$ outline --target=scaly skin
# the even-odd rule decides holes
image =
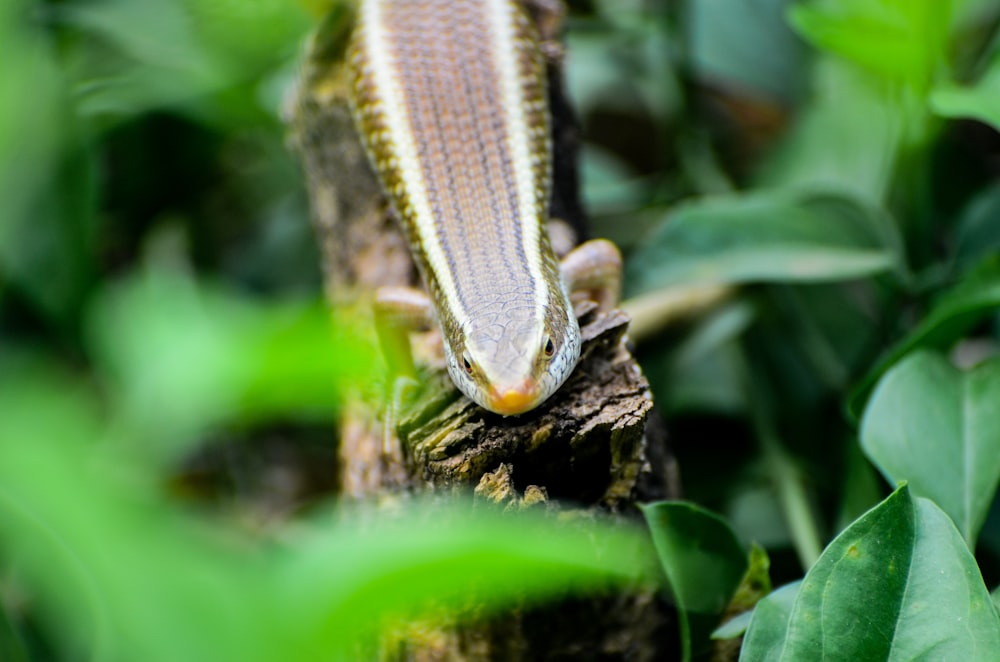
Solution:
[[[510,0],[364,0],[348,54],[352,111],[373,165],[400,218],[414,258],[429,291],[437,321],[441,326],[450,375],[460,390],[489,411],[510,415],[532,410],[552,395],[571,373],[580,356],[580,331],[545,228],[550,189],[551,151],[544,62],[532,22],[517,3]]]

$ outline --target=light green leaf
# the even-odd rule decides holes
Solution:
[[[789,13],[790,22],[805,38],[821,49],[841,56],[891,80],[901,81],[919,91],[926,90],[938,68],[944,63],[948,33],[951,22],[951,3],[938,0],[827,0],[793,6]]]
[[[172,503],[160,489],[166,479],[111,441],[121,430],[108,430],[102,408],[77,384],[28,370],[0,372],[0,551],[5,570],[11,568],[63,659],[90,659],[112,662],[198,660],[249,662],[357,659],[359,641],[374,636],[391,619],[457,612],[475,606],[476,617],[495,609],[578,591],[651,584],[659,575],[647,533],[637,528],[585,520],[562,525],[541,513],[510,514],[465,504],[442,507],[415,502],[377,514],[363,508],[334,517],[331,513],[277,531],[274,539],[249,538],[235,522],[200,516],[188,504]]]
[[[146,453],[154,439],[156,450],[173,458],[206,427],[224,418],[260,419],[278,414],[330,419],[344,391],[352,385],[365,385],[374,380],[375,345],[366,341],[348,314],[333,316],[325,306],[317,303],[264,304],[230,293],[200,286],[194,281],[152,272],[109,291],[99,300],[91,320],[91,347],[110,379],[124,423],[145,435]]]
[[[765,611],[751,621],[741,660],[800,660],[813,659],[909,661],[919,659],[990,661],[1000,649],[1000,620],[974,560],[949,518],[932,501],[912,497],[905,485],[850,526],[830,544],[802,582],[788,618],[784,642],[781,646],[780,612],[770,619]]]
[[[941,85],[933,91],[930,101],[933,110],[944,117],[955,118],[972,118],[992,125],[994,129],[1000,130],[1000,57],[996,57],[990,66],[973,86],[961,86],[953,83]]]
[[[901,268],[897,237],[891,224],[881,212],[846,198],[820,195],[810,196],[781,192],[709,198],[679,207],[670,213],[644,246],[636,251],[628,262],[626,282],[631,283],[634,294],[666,286],[695,282],[730,283],[754,281],[777,282],[812,282],[853,279]]]
[[[938,354],[915,351],[882,377],[866,409],[861,428],[861,443],[866,453],[891,483],[908,482],[914,494],[931,499],[950,515],[971,549],[986,518],[1000,479],[1000,428],[997,424],[1000,401],[1000,360],[989,361],[966,373],[959,371]]]
[[[787,633],[788,621],[802,582],[794,582],[779,588],[760,601],[753,610],[743,643],[740,656],[741,661],[773,660],[779,655]]]

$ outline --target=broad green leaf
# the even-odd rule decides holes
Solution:
[[[778,282],[810,282],[852,279],[899,269],[898,240],[891,225],[882,213],[846,198],[820,195],[812,196],[775,192],[711,198],[681,206],[670,213],[645,246],[634,253],[627,265],[627,279],[635,294],[666,286],[695,282],[730,283],[753,281]]]
[[[741,660],[797,660],[814,659],[907,661],[917,659],[988,661],[1000,650],[1000,620],[974,560],[950,519],[932,501],[912,497],[905,485],[842,532],[827,548],[802,581],[787,621],[784,643],[780,645],[780,612],[776,618],[752,618]]]
[[[788,621],[802,582],[795,582],[779,588],[761,600],[753,610],[743,643],[740,656],[740,661],[774,660],[779,655],[787,633]]]
[[[934,90],[930,99],[932,109],[942,116],[952,118],[971,118],[992,125],[994,129],[1000,130],[1000,57],[996,57],[990,66],[973,86],[960,86],[956,84],[945,84]]]
[[[882,377],[866,409],[861,428],[861,443],[866,453],[892,484],[906,480],[914,494],[931,499],[949,514],[972,549],[992,503],[1000,477],[1000,427],[996,424],[1000,409],[1000,360],[989,361],[966,373],[959,371],[940,355],[928,352],[915,352],[895,366]]]
[[[747,569],[746,552],[725,520],[713,513],[691,503],[681,502],[660,502],[641,507],[650,529],[653,540],[681,621],[682,649],[690,656],[692,644],[697,646],[705,616],[710,618],[703,634],[707,636],[732,597]]]
[[[848,399],[848,412],[858,419],[867,400],[876,383],[885,372],[907,354],[919,348],[946,350],[977,324],[1000,307],[1000,257],[994,255],[985,260],[976,270],[968,274],[957,286],[941,295],[932,309],[908,335],[892,347],[878,363],[851,392]]]
[[[808,40],[818,47],[854,62],[889,79],[903,82],[920,92],[927,90],[934,75],[945,61],[948,32],[951,22],[952,3],[940,0],[823,0],[818,2],[794,5],[789,13],[791,24]]]
[[[281,414],[330,419],[346,388],[367,385],[374,379],[374,346],[366,342],[348,314],[333,316],[322,304],[266,304],[198,285],[190,280],[153,273],[124,284],[106,293],[95,307],[90,326],[91,347],[110,379],[125,423],[146,435],[146,451],[154,438],[157,450],[173,457],[184,449],[183,442],[196,440],[196,432],[224,418],[251,420]]]
[[[436,507],[426,502],[375,513],[364,509],[316,518],[278,531],[275,540],[249,539],[234,522],[195,516],[189,504],[170,503],[159,490],[164,478],[113,443],[102,443],[115,436],[104,424],[105,413],[77,384],[23,370],[7,371],[0,378],[0,537],[0,558],[15,575],[64,659],[92,659],[110,662],[196,660],[223,662],[306,661],[356,658],[358,639],[374,635],[390,619],[476,607],[476,613],[582,590],[652,583],[659,575],[647,534],[635,527],[580,521],[563,526],[541,513],[514,516],[484,507]]]

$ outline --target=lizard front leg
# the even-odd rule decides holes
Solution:
[[[571,295],[580,295],[597,303],[599,311],[606,312],[617,306],[621,294],[622,276],[622,259],[618,248],[610,241],[603,239],[595,239],[584,242],[569,252],[561,261],[561,270],[564,281]]]

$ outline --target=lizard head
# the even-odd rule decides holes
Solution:
[[[581,342],[579,327],[567,297],[561,296],[542,309],[524,307],[509,309],[499,306],[482,314],[470,316],[456,341],[445,343],[450,376],[459,389],[478,404],[493,412],[505,415],[521,414],[536,408],[556,392],[572,372],[580,356]]]

